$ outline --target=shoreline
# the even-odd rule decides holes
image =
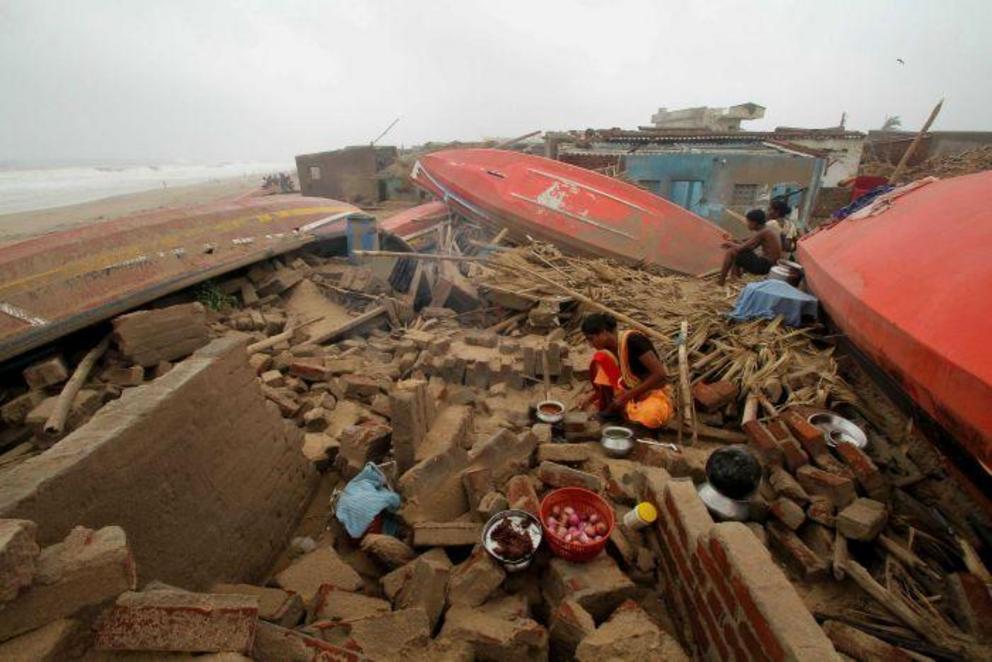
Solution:
[[[126,193],[70,205],[20,212],[0,213],[0,245],[14,243],[42,235],[109,220],[156,209],[204,203],[244,195],[260,188],[261,176],[238,176],[193,184]]]

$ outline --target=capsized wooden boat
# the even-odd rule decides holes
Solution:
[[[831,317],[858,348],[899,383],[903,390],[989,472],[992,467],[992,246],[992,170],[976,174],[908,186],[881,197],[872,206],[800,240],[798,251],[809,285]]]
[[[265,258],[284,253],[320,239],[343,236],[347,215],[360,211],[353,206],[332,200],[291,195],[257,196],[248,195],[197,205],[156,210],[46,235],[0,247],[0,360],[5,360],[60,337],[170,293]]]
[[[645,190],[586,169],[544,158],[511,151],[488,149],[467,149],[436,152],[420,157],[410,176],[421,187],[431,192],[462,215],[478,222],[504,226],[514,232],[557,244],[579,253],[611,257],[628,262],[643,262],[690,274],[698,274],[720,267],[724,232],[711,222]]]
[[[449,212],[444,203],[439,201],[433,201],[403,210],[384,219],[379,224],[379,229],[393,234],[405,240],[409,240],[416,237],[422,232],[428,230],[448,218]]]

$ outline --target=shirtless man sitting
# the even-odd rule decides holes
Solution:
[[[767,274],[781,256],[781,235],[766,226],[766,216],[764,211],[756,209],[748,212],[746,216],[749,229],[755,233],[752,237],[742,242],[728,242],[722,245],[726,250],[718,284],[723,286],[729,273],[733,271],[734,277],[740,277],[742,270],[759,275]]]

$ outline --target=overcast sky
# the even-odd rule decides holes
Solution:
[[[744,125],[755,130],[783,125],[819,127],[835,125],[846,110],[850,129],[878,128],[887,114],[900,115],[906,128],[917,128],[941,96],[947,99],[935,129],[992,130],[992,2],[986,0],[661,1],[423,0],[0,0],[0,161],[56,161],[77,159],[188,160],[269,160],[369,141],[398,116],[402,119],[383,143],[401,144],[522,134],[534,130],[646,125],[658,107],[724,106],[752,100],[767,107],[766,119]]]

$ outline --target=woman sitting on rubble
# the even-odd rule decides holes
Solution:
[[[595,313],[584,317],[581,328],[586,339],[596,351],[590,366],[590,377],[594,391],[588,404],[596,403],[602,417],[606,419],[620,418],[652,430],[659,429],[667,423],[674,411],[666,371],[650,339],[639,331],[627,330],[618,333],[616,320],[611,314]]]

